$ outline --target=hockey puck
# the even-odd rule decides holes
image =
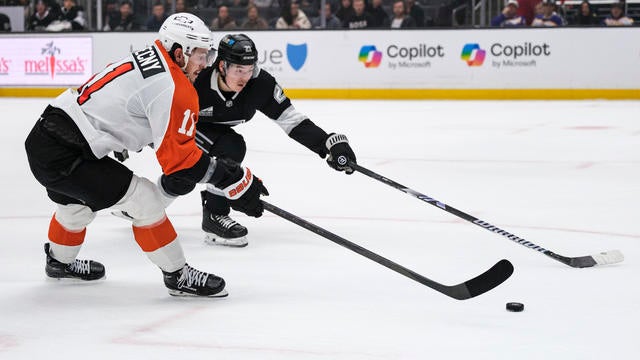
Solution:
[[[524,306],[522,303],[516,302],[510,302],[506,304],[506,308],[508,311],[515,312],[520,312],[524,310]]]

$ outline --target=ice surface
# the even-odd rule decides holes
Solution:
[[[515,266],[515,274],[498,288],[471,300],[455,301],[269,213],[257,220],[234,212],[233,216],[250,229],[248,248],[237,249],[205,246],[200,229],[199,191],[178,200],[168,210],[192,266],[225,277],[230,295],[226,300],[170,298],[163,285],[161,274],[136,246],[128,223],[103,211],[89,227],[80,257],[100,260],[107,268],[107,280],[91,284],[66,284],[45,280],[43,245],[53,206],[30,173],[22,143],[48,100],[1,98],[0,104],[3,126],[0,135],[3,192],[0,207],[0,359],[425,359],[629,359],[638,357],[640,326],[640,231],[638,223],[640,196],[640,102],[561,102],[294,101],[297,108],[326,130],[347,133],[361,165],[548,249],[567,256],[580,256],[618,248],[626,255],[623,264],[576,270],[357,173],[349,176],[331,170],[321,159],[286,136],[275,124],[260,115],[236,129],[244,135],[249,149],[245,162],[267,185],[272,203],[441,283],[456,284],[479,274],[501,258],[509,259]],[[149,149],[130,158],[126,164],[142,175],[155,179],[160,171]],[[507,312],[504,305],[510,300],[525,303],[524,313]]]

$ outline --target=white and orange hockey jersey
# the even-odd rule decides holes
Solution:
[[[164,175],[192,167],[201,158],[202,153],[195,143],[195,131],[199,108],[197,93],[178,65],[173,62],[158,40],[154,45],[136,52],[117,62],[109,65],[76,90],[70,88],[52,101],[52,106],[62,109],[73,119],[88,142],[94,155],[99,158],[106,156],[112,151],[132,150],[137,151],[152,143]]]

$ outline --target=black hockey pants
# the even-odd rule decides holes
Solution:
[[[48,106],[29,134],[25,142],[25,146],[30,167],[36,179],[46,188],[49,198],[56,203],[64,205],[71,204],[83,204],[96,211],[110,207],[118,202],[125,194],[130,184],[133,175],[132,171],[117,161],[108,157],[97,159],[90,149],[89,145],[71,118],[63,110]]]

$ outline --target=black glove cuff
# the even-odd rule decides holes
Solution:
[[[242,169],[240,166],[233,162],[228,161],[224,159],[218,158],[216,161],[216,166],[212,175],[209,182],[218,188],[223,189],[242,177],[243,173]]]

